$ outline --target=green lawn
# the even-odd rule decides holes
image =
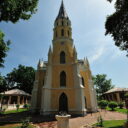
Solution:
[[[6,111],[2,114],[8,114],[17,113],[21,112],[28,111],[28,109],[21,108],[17,111],[18,110],[12,110]]]
[[[124,120],[112,120],[108,121],[105,121],[103,122],[104,128],[125,128],[123,127],[125,122],[127,121]]]
[[[118,112],[124,113],[127,114],[127,109],[122,108],[124,109],[116,108],[115,107],[115,111]],[[111,109],[109,107],[105,108],[109,111],[111,111]]]

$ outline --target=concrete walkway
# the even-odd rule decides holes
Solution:
[[[97,118],[101,115],[104,121],[105,120],[125,120],[126,118],[126,114],[124,114],[116,112],[106,111],[101,111],[103,112],[92,113],[94,114],[89,114],[84,117],[81,117],[71,118],[69,122],[70,124],[70,128],[82,128],[82,126],[89,125],[93,124],[97,122]],[[57,122],[55,121],[51,122],[47,122],[36,124],[41,128],[57,128]]]

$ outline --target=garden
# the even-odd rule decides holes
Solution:
[[[113,111],[121,113],[127,114],[127,119],[125,120],[112,120],[106,121],[105,119],[105,122],[101,116],[98,117],[97,122],[94,126],[108,128],[128,128],[128,94],[126,94],[125,97],[125,102],[122,102],[118,103],[114,101],[109,101],[111,102],[104,100],[102,100],[98,102],[98,105],[102,112],[103,110],[108,111]]]

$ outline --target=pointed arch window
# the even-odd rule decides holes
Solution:
[[[60,74],[60,87],[66,87],[66,74],[63,70]]]
[[[60,54],[60,64],[64,64],[66,61],[65,52],[62,51]]]
[[[85,86],[84,78],[82,76],[82,85]]]
[[[62,29],[61,32],[61,36],[64,36],[64,29]]]

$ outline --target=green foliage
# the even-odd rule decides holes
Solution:
[[[4,94],[0,94],[0,102],[2,100],[4,96],[2,95]]]
[[[0,105],[1,103],[0,110],[0,115],[2,112],[3,114],[6,109],[3,107],[3,102],[2,102],[4,97],[3,94],[0,94]]]
[[[28,104],[24,104],[24,106],[23,107],[27,109],[31,108],[30,107],[30,105]]]
[[[97,118],[97,126],[103,127],[103,119],[101,115]]]
[[[102,100],[98,102],[98,104],[101,109],[105,109],[107,107],[108,103],[106,100]]]
[[[11,88],[15,87],[14,84],[17,83],[16,89],[17,88],[18,88],[25,91],[26,92],[31,93],[32,90],[35,77],[35,69],[33,67],[29,67],[21,65],[19,65],[17,69],[15,68],[14,67],[13,71],[8,74],[7,75],[6,79],[8,82],[9,87]]]
[[[0,74],[0,93],[6,91],[8,88],[7,82],[5,77]]]
[[[124,106],[124,102],[119,102],[121,103],[118,103],[119,108],[122,109]]]
[[[17,110],[8,110],[4,112],[4,115],[9,114],[11,114],[14,113],[12,114],[17,113],[22,113],[20,112],[28,111],[28,109],[19,108],[18,112]]]
[[[19,109],[20,105],[18,104],[16,104],[17,112]]]
[[[22,122],[21,128],[29,128],[30,124],[30,117],[29,117],[24,120]]]
[[[111,109],[113,112],[114,110],[118,105],[117,102],[112,101],[108,103],[108,105]]]
[[[128,93],[125,94],[125,99],[128,98]]]
[[[114,86],[112,84],[111,79],[106,80],[108,79],[106,77],[108,76],[104,74],[99,74],[95,76],[93,76],[94,85],[96,86],[96,90],[98,98],[99,99],[101,99],[101,96],[107,91],[113,88]]]
[[[127,16],[128,12],[128,0],[116,0],[115,3],[115,12],[111,15],[108,16],[106,20],[105,26],[106,30],[106,35],[110,34],[113,38],[114,42],[115,40],[115,45],[119,47],[122,51],[123,50],[127,51],[128,54],[128,35],[127,37],[128,33],[128,14]],[[109,0],[107,1],[111,2],[114,0]]]
[[[37,8],[38,0],[3,0],[1,1],[0,2],[0,21],[6,21],[6,22],[10,21],[14,23],[20,20],[20,19],[27,20],[37,11]]]
[[[11,42],[9,41],[5,42],[7,41],[4,41],[4,34],[1,30],[0,32],[0,67],[4,67],[3,63],[4,63],[5,60],[4,59],[7,55],[7,51],[9,50],[9,46]]]

